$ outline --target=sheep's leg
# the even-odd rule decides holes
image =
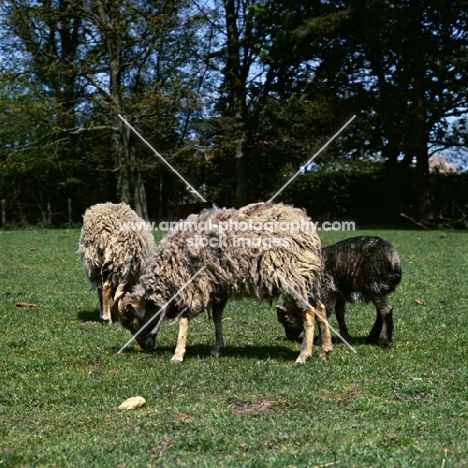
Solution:
[[[106,325],[112,324],[112,321],[110,309],[110,300],[112,293],[112,285],[110,280],[106,279],[102,285],[101,296],[102,296],[101,303],[101,313],[100,318],[102,323]]]
[[[393,309],[386,296],[373,299],[373,302],[376,308],[376,320],[366,340],[369,343],[378,343],[379,339],[381,346],[387,346],[392,341],[393,323]]]
[[[106,309],[109,310],[109,300],[111,292],[111,286],[110,289],[107,286],[108,280],[103,284],[101,277],[98,281],[97,288],[100,306],[100,319],[103,324],[111,323],[111,319],[109,323],[109,321],[105,320],[106,314]],[[110,312],[106,315],[110,318]]]
[[[345,304],[346,304],[345,300],[337,299],[335,306],[335,313],[339,327],[340,335],[346,342],[351,343],[351,341],[345,320]]]
[[[380,312],[382,319],[383,323],[382,328],[380,335],[380,342],[381,346],[386,346],[392,341],[393,327],[393,309],[387,298],[388,297],[385,297],[374,300],[379,306]]]
[[[332,349],[331,336],[330,331],[327,320],[327,312],[325,306],[319,302],[316,309],[317,317],[319,324],[320,333],[321,337],[321,358],[326,360],[327,355]]]
[[[374,324],[367,338],[366,339],[366,343],[378,344],[379,340],[380,334],[382,330],[383,324],[382,316],[380,312],[379,308],[374,302],[374,304],[376,308],[376,319]]]
[[[334,296],[327,296],[326,298],[325,296],[325,300],[323,303],[326,309],[326,311],[327,321],[331,316],[332,312],[335,308],[336,302],[336,297]],[[321,329],[319,326],[319,336],[315,338],[314,342],[314,346],[316,347],[320,347],[322,346],[321,333]]]
[[[304,312],[303,321],[304,333],[301,350],[299,355],[295,362],[299,364],[305,363],[312,354],[313,341],[314,335],[315,310],[311,306]]]
[[[98,280],[97,289],[100,306],[100,318],[102,321],[103,311],[103,297],[102,284],[102,280],[100,279]]]
[[[227,299],[223,299],[221,300],[214,300],[212,306],[212,312],[215,329],[216,341],[214,346],[210,353],[211,356],[218,357],[220,356],[220,352],[224,347],[224,343],[222,331],[222,316],[224,308],[227,302]]]
[[[175,364],[182,363],[183,361],[186,350],[186,345],[188,329],[190,319],[187,317],[182,317],[179,322],[179,331],[177,343],[176,347],[175,352],[170,362],[171,364]]]

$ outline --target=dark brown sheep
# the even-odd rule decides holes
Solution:
[[[323,266],[321,286],[321,296],[329,318],[334,308],[339,326],[340,335],[349,343],[351,341],[345,321],[345,302],[367,303],[371,301],[376,307],[376,320],[366,341],[370,343],[379,343],[385,347],[391,342],[393,329],[393,309],[386,296],[393,292],[401,281],[401,265],[399,256],[393,245],[379,237],[373,236],[361,236],[347,239],[322,249],[322,262]],[[284,306],[277,306],[277,315],[279,322],[284,326],[287,338],[291,340],[297,340],[301,332],[300,319],[292,308]]]

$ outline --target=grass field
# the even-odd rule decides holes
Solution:
[[[329,466],[352,467],[456,467],[468,465],[468,234],[450,231],[444,239],[439,231],[361,231],[357,234],[378,234],[394,244],[402,257],[403,282],[391,297],[395,322],[394,341],[388,350],[363,343],[375,319],[372,306],[348,306],[347,321],[357,355],[344,346],[336,346],[326,362],[320,361],[318,349],[305,366],[294,365],[301,344],[286,341],[273,307],[252,301],[230,302],[224,318],[226,349],[219,359],[207,357],[214,342],[214,327],[203,313],[191,326],[185,363],[176,367],[170,363],[178,328],[168,322],[162,327],[153,352],[142,352],[134,342],[121,355],[116,353],[131,336],[120,325],[100,326],[97,295],[89,289],[76,257],[79,230],[0,231],[0,467],[300,467]],[[124,399],[138,394],[148,401],[139,411],[124,411],[117,408]],[[349,233],[322,233],[323,245],[348,237]],[[33,308],[19,308],[14,305],[21,301],[38,305]]]

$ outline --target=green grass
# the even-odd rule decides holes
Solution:
[[[336,346],[326,362],[321,361],[317,350],[305,366],[294,365],[301,344],[286,341],[273,307],[248,300],[228,304],[224,319],[226,349],[219,360],[207,356],[214,342],[214,329],[204,313],[191,325],[185,362],[180,367],[168,364],[176,342],[177,327],[167,322],[159,334],[154,352],[142,352],[133,342],[121,355],[116,353],[131,336],[117,324],[107,327],[100,326],[97,295],[89,289],[76,257],[79,230],[70,230],[16,231],[0,232],[0,466],[113,467],[182,466],[231,467],[289,467],[320,466],[336,461],[339,467],[456,467],[468,465],[468,328],[467,324],[468,285],[467,233],[451,232],[443,240],[438,232],[398,231],[359,231],[358,234],[378,234],[393,243],[401,255],[404,273],[402,284],[390,298],[395,310],[394,341],[388,350],[363,344],[375,318],[372,306],[348,306],[347,320],[357,355],[344,346]],[[138,394],[148,401],[140,411],[122,411],[117,408],[124,399]],[[327,233],[322,234],[324,246],[351,235],[349,233]],[[17,308],[14,304],[21,301],[37,304],[36,308]]]

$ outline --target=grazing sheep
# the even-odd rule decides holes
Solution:
[[[346,302],[368,303],[372,301],[376,308],[376,320],[366,341],[370,343],[379,343],[383,346],[387,346],[391,342],[393,328],[392,307],[386,296],[393,292],[401,281],[401,266],[399,256],[393,245],[378,237],[361,236],[347,239],[322,249],[322,272],[321,295],[329,318],[334,307],[339,326],[340,334],[349,344],[350,340],[344,317]],[[291,340],[296,340],[302,331],[300,317],[291,308],[278,306],[277,311],[278,320],[284,326],[287,338]]]
[[[84,215],[78,251],[83,269],[92,289],[97,289],[100,303],[100,319],[105,324],[112,324],[110,304],[111,295],[116,291],[122,292],[136,284],[155,248],[155,242],[152,233],[144,228],[142,219],[125,203],[117,204],[105,203],[94,205],[87,209]],[[129,225],[124,226],[120,223],[137,223],[132,230]]]
[[[322,336],[321,355],[324,359],[331,348],[330,333],[325,318],[326,311],[319,298],[319,276],[321,267],[320,240],[311,227],[312,223],[302,210],[280,204],[260,203],[249,205],[238,210],[214,207],[179,223],[178,228],[165,236],[157,248],[152,262],[131,294],[127,293],[121,294],[118,308],[122,325],[133,334],[142,349],[154,348],[155,337],[164,316],[176,316],[179,321],[179,334],[176,349],[170,363],[182,363],[186,348],[187,331],[190,320],[205,309],[210,307],[215,325],[216,343],[210,354],[217,357],[224,345],[222,333],[222,312],[229,298],[249,297],[273,300],[281,295],[286,304],[296,308],[301,319],[304,337],[297,363],[304,363],[312,353],[314,322],[317,313]],[[148,329],[139,337],[141,328]],[[174,297],[169,307],[164,306]]]

